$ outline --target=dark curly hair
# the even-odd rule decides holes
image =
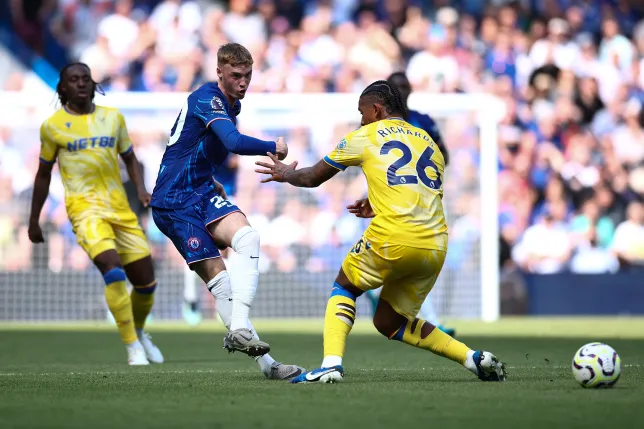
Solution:
[[[61,70],[59,76],[59,81],[56,87],[56,91],[59,100],[62,106],[65,106],[69,100],[67,98],[65,94],[63,93],[62,88],[64,84],[65,74],[68,69],[74,66],[82,66],[86,68],[91,73],[91,69],[87,64],[80,62],[76,62],[65,65]],[[96,92],[97,92],[103,95],[106,94],[100,84],[96,82],[92,78],[93,90],[92,88],[91,100],[93,100]]]
[[[390,114],[400,114],[405,121],[408,116],[408,111],[407,107],[403,101],[399,91],[396,87],[387,81],[383,80],[378,80],[369,85],[361,94],[360,98],[373,97],[374,101],[375,102],[384,106],[387,113]]]

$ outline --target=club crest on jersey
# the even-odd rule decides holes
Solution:
[[[188,248],[192,250],[192,251],[196,251],[200,249],[202,245],[202,243],[200,239],[196,237],[190,237],[187,241]]]
[[[343,150],[347,146],[347,142],[346,139],[343,138],[339,143],[337,146],[338,151],[339,150]]]
[[[211,101],[211,106],[213,110],[217,113],[224,114],[226,114],[224,105],[222,101],[219,97],[215,96]]]

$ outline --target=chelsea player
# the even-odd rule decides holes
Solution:
[[[52,169],[57,160],[65,190],[65,203],[70,222],[79,243],[103,275],[107,305],[117,324],[120,335],[126,345],[129,365],[144,365],[163,362],[163,355],[142,329],[154,303],[154,292],[157,284],[146,236],[129,204],[121,179],[117,156],[121,156],[132,181],[137,187],[139,200],[147,208],[151,195],[146,191],[139,163],[135,155],[122,114],[117,109],[100,106],[93,103],[95,93],[99,87],[92,79],[89,67],[82,63],[72,63],[61,69],[57,92],[62,107],[42,123],[40,130],[41,147],[39,167],[35,179],[28,233],[31,243],[43,243],[44,237],[38,221],[49,191]],[[132,292],[128,295],[126,278],[134,285]]]
[[[215,173],[216,180],[222,185],[224,193],[220,195],[234,204],[234,199],[237,189],[237,174],[239,162],[238,155],[230,153],[223,165],[217,166]],[[184,289],[184,302],[182,308],[183,318],[190,326],[196,326],[202,321],[202,313],[200,309],[200,298],[195,281],[185,282]],[[220,253],[226,264],[228,271],[231,271],[234,261],[227,249],[223,249]]]
[[[236,117],[242,108],[239,100],[244,98],[252,77],[253,60],[249,51],[240,44],[230,43],[220,47],[217,54],[217,72],[219,81],[205,84],[188,96],[174,124],[161,164],[151,202],[153,218],[160,231],[170,238],[189,266],[205,283],[216,300],[218,313],[228,330],[224,340],[224,347],[230,351],[239,351],[255,358],[266,377],[272,379],[291,379],[304,371],[301,367],[277,363],[267,354],[271,347],[259,339],[249,320],[249,312],[255,296],[259,274],[258,265],[260,246],[260,235],[252,228],[239,208],[226,199],[222,184],[213,180],[217,167],[223,164],[230,153],[242,155],[263,155],[270,153],[283,160],[289,150],[281,137],[271,142],[240,134],[236,127]],[[238,255],[233,273],[229,276],[218,249],[232,248]]]
[[[350,166],[361,166],[368,182],[368,199],[357,202],[348,209],[360,217],[374,218],[363,236],[345,258],[334,284],[326,310],[324,328],[324,357],[321,368],[296,376],[291,383],[341,382],[345,374],[342,364],[346,340],[356,317],[356,298],[366,291],[383,287],[373,319],[376,329],[386,337],[429,351],[459,363],[485,381],[503,381],[505,377],[504,365],[490,352],[472,350],[426,321],[416,317],[424,300],[432,288],[442,268],[447,250],[447,228],[442,205],[444,159],[437,146],[425,131],[406,122],[407,110],[397,89],[387,81],[376,81],[365,89],[359,99],[358,109],[362,116],[361,128],[345,136],[331,153],[312,167],[296,170],[297,161],[287,166],[272,154],[268,154],[273,163],[256,162],[261,168],[255,172],[271,175],[261,182],[278,181],[301,187],[316,187]]]

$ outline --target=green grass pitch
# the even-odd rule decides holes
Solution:
[[[467,322],[456,323],[460,340],[473,347],[492,351],[508,364],[509,378],[506,383],[483,383],[458,365],[425,352],[380,337],[364,322],[358,325],[348,340],[345,383],[337,385],[299,385],[265,380],[251,359],[238,353],[228,354],[222,348],[223,330],[212,322],[193,329],[177,324],[154,323],[149,327],[155,341],[166,355],[166,364],[139,368],[127,367],[125,352],[113,327],[102,325],[0,325],[0,428],[190,428],[305,428],[364,429],[391,428],[546,428],[641,428],[644,411],[644,319],[612,318],[608,319],[507,319],[491,324]],[[283,321],[256,323],[262,338],[271,344],[274,358],[314,368],[321,364],[321,321]],[[622,358],[622,377],[613,390],[584,390],[574,382],[569,364],[577,348],[590,341],[603,341],[614,347]]]

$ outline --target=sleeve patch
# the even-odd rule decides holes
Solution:
[[[224,106],[223,102],[219,97],[215,96],[211,101],[211,106],[214,112],[220,114],[226,115],[227,113]]]

